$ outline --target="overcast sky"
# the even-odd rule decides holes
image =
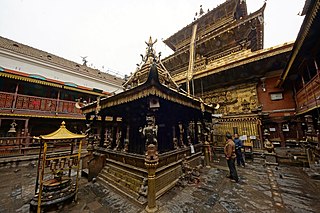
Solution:
[[[159,39],[155,46],[156,52],[162,52],[162,58],[173,53],[161,40],[167,38],[193,21],[194,15],[199,9],[200,5],[207,11],[226,1],[223,0],[108,0],[0,0],[0,35],[13,40],[82,64],[81,56],[88,56],[88,65],[105,71],[110,70],[117,72],[122,76],[134,71],[137,63],[141,61],[140,53],[145,53],[145,42],[150,37]],[[264,48],[295,40],[304,17],[298,15],[304,5],[305,0],[268,0],[265,12],[265,27]],[[249,14],[263,6],[264,0],[246,0]]]

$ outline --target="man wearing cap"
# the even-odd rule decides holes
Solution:
[[[230,173],[229,177],[228,175],[227,177],[231,179],[232,182],[238,182],[239,180],[236,169],[235,164],[236,155],[235,152],[235,144],[232,139],[232,135],[229,133],[227,133],[226,136],[227,139],[225,147],[224,146],[224,151],[229,169]]]

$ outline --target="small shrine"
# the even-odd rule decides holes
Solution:
[[[175,185],[183,174],[183,162],[195,167],[201,163],[202,145],[209,133],[206,123],[211,124],[211,117],[214,109],[201,100],[186,93],[175,83],[162,63],[160,58],[161,54],[157,54],[153,47],[155,42],[150,37],[147,46],[145,55],[141,55],[143,60],[137,66],[136,72],[132,74],[124,85],[125,91],[110,97],[103,98],[82,108],[90,124],[96,120],[102,120],[99,143],[94,148],[93,156],[94,160],[89,163],[89,175],[95,172],[94,176],[98,176],[97,180],[112,187],[130,199],[141,204],[148,202],[146,210],[151,212],[155,207],[155,200]],[[99,158],[105,158],[102,162]]]
[[[35,195],[30,203],[31,211],[39,213],[50,209],[62,204],[67,201],[76,200],[76,194],[77,196],[81,153],[82,141],[86,136],[82,134],[75,134],[66,129],[65,122],[62,122],[60,128],[54,132],[47,135],[42,135],[36,138],[40,143],[40,147],[35,191]]]

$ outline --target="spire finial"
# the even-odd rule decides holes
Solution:
[[[149,48],[152,48],[153,46],[157,41],[157,40],[156,38],[154,42],[153,43],[152,38],[150,35],[149,40],[148,42],[145,42]]]
[[[62,121],[62,122],[60,127],[62,127],[60,128],[65,127],[65,121]]]

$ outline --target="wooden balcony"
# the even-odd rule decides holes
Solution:
[[[307,84],[305,84],[303,88],[299,90],[296,94],[297,110],[298,115],[299,114],[307,112],[320,106],[320,79],[319,75],[315,75]]]
[[[34,148],[30,145],[34,142],[33,141],[32,137],[28,136],[25,137],[0,137],[0,157],[15,156],[20,155],[24,155],[26,150],[30,151]],[[37,149],[38,147],[39,146],[35,147],[33,147]]]
[[[81,110],[75,107],[76,102],[56,99],[52,99],[48,98],[32,96],[17,94],[12,93],[0,92],[0,110],[8,110],[12,112],[18,111],[23,112],[33,112],[39,114],[57,114],[55,113],[64,114],[72,114],[76,116],[81,115]]]
[[[31,136],[23,136],[19,137],[0,137],[0,158],[11,157],[16,156],[37,155],[39,152],[40,145],[40,141]],[[63,152],[70,149],[70,148],[65,146],[57,145],[54,143],[48,146],[48,153],[55,152]],[[84,142],[82,146],[82,152],[85,153],[86,151],[87,146],[87,142]]]

